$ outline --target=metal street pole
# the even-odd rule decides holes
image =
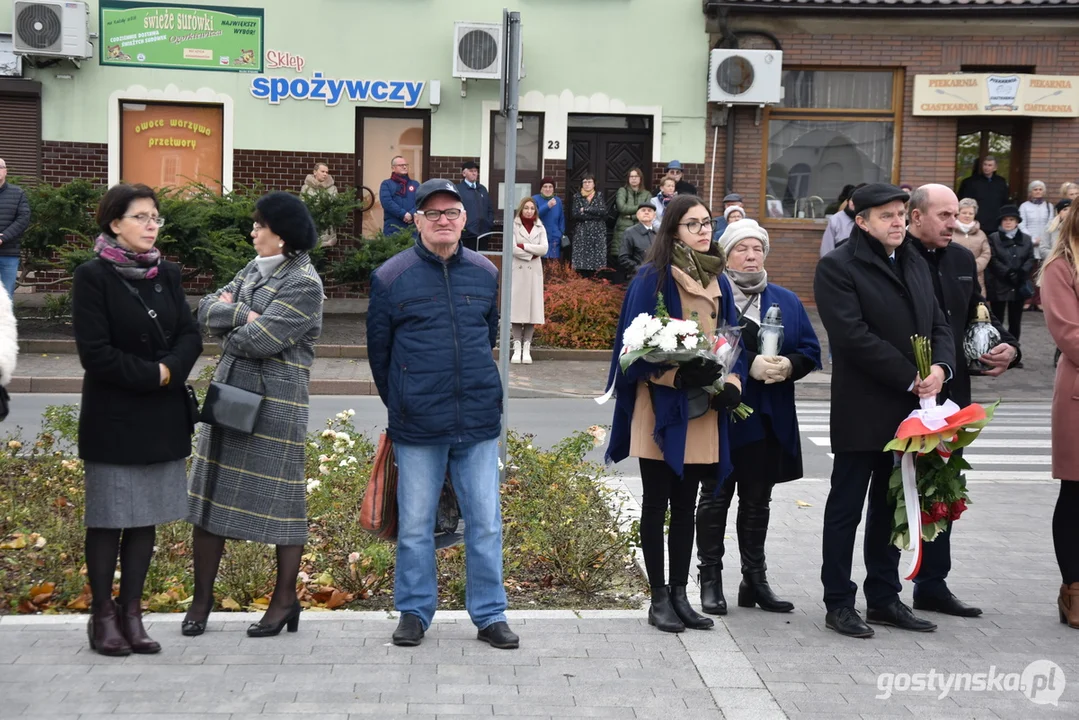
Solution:
[[[500,457],[503,480],[507,469],[507,440],[510,388],[509,378],[510,350],[510,318],[512,267],[514,242],[513,226],[515,207],[515,190],[517,150],[517,134],[521,24],[519,12],[509,12],[504,9],[503,18],[504,61],[502,66],[503,82],[502,107],[506,120],[504,193],[503,198],[503,242],[501,272],[501,287],[499,361],[503,395],[502,429],[500,440]]]

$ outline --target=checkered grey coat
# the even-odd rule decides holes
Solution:
[[[221,337],[222,357],[213,379],[239,388],[263,393],[265,397],[252,435],[203,424],[192,461],[188,503],[188,521],[218,536],[284,545],[303,545],[307,539],[306,490],[304,473],[310,367],[314,358],[314,344],[322,329],[323,285],[306,252],[286,261],[267,279],[262,278],[253,260],[227,286],[199,302],[199,323],[208,334]],[[219,298],[223,292],[231,293],[236,302],[226,303]],[[262,315],[252,323],[245,322],[251,310]]]

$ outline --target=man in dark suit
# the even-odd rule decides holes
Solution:
[[[958,197],[947,186],[930,183],[917,189],[911,195],[908,233],[911,241],[931,270],[935,296],[951,328],[955,345],[956,360],[954,377],[947,385],[941,399],[950,399],[962,408],[971,403],[971,383],[963,346],[968,323],[976,314],[979,304],[986,302],[979,287],[975,260],[970,250],[951,242],[958,214]],[[964,617],[976,617],[982,613],[981,609],[964,604],[947,588],[946,579],[951,567],[950,549],[951,523],[934,541],[923,544],[921,566],[914,582],[914,608]],[[997,377],[1022,358],[1018,342],[994,316],[990,318],[1000,334],[1003,341],[979,359],[990,368],[981,374]]]
[[[468,220],[460,241],[467,247],[474,250],[480,250],[478,238],[492,230],[494,219],[493,210],[487,187],[478,182],[479,170],[478,164],[473,161],[467,161],[462,166],[462,180],[456,186],[466,210]]]
[[[959,187],[958,197],[962,199],[971,198],[978,203],[977,219],[982,229],[988,235],[998,227],[998,216],[1002,207],[1010,202],[1010,191],[1007,181],[996,173],[997,163],[995,157],[987,155],[979,161],[978,170],[962,181]]]
[[[851,580],[852,555],[867,491],[869,495],[864,547],[867,576],[863,587],[867,602],[867,621],[921,632],[934,631],[937,625],[919,618],[900,601],[899,552],[890,539],[894,509],[886,491],[894,465],[893,453],[882,451],[902,421],[918,406],[919,398],[938,395],[953,374],[955,349],[950,329],[935,298],[930,270],[906,236],[906,202],[910,196],[895,186],[877,183],[860,188],[853,196],[856,223],[848,241],[822,258],[817,266],[814,286],[816,303],[826,329],[833,356],[830,431],[834,463],[824,522],[822,580],[827,611],[826,626],[845,636],[870,637],[874,632],[854,609],[857,587]],[[919,377],[911,344],[913,334],[931,339],[933,370],[924,380]]]

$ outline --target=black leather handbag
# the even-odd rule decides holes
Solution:
[[[264,398],[263,394],[238,388],[228,384],[228,378],[235,364],[234,358],[223,382],[212,381],[209,385],[204,401],[200,417],[201,422],[249,434],[253,433]]]

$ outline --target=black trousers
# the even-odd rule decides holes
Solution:
[[[855,605],[857,586],[851,580],[853,554],[857,528],[860,522],[868,488],[869,498],[863,551],[867,574],[863,588],[869,608],[885,606],[897,600],[901,587],[898,570],[900,551],[890,541],[895,505],[888,502],[887,489],[893,466],[893,454],[884,452],[837,452],[834,459],[830,491],[825,510],[822,548],[823,560],[821,575],[826,607],[830,611]]]
[[[1005,318],[1005,308],[1007,308],[1006,314],[1008,331],[1018,340],[1020,336],[1020,330],[1023,314],[1024,300],[1019,299],[1012,301],[994,301],[990,303],[992,314],[1003,322]]]
[[[1063,583],[1068,585],[1079,582],[1079,481],[1064,480],[1060,482],[1061,486],[1052,521],[1052,528],[1055,552]]]
[[[950,540],[953,524],[948,522],[945,530],[938,534],[937,538],[931,542],[922,542],[922,558],[919,571],[914,580],[914,589],[913,593],[915,598],[946,597],[949,591],[946,584],[946,579],[951,567]]]
[[[686,464],[681,478],[663,461],[641,458],[640,465],[643,488],[642,511],[640,523],[640,540],[650,587],[661,587],[665,585],[684,586],[688,583],[695,527],[695,514],[697,491],[702,479],[717,475],[718,465]],[[667,541],[669,560],[669,583],[664,568],[664,526],[668,507],[671,511]]]

